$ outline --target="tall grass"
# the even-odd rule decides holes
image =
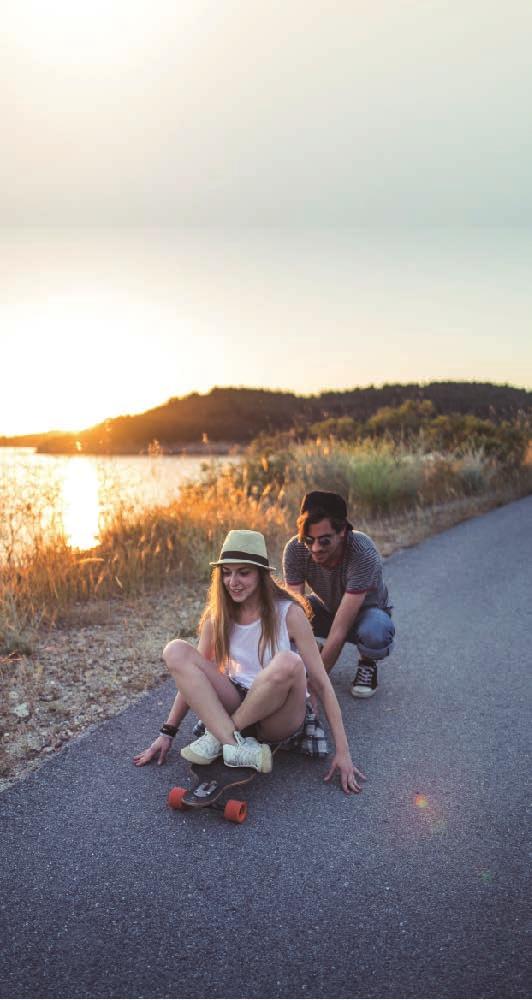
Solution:
[[[388,516],[420,506],[490,490],[501,471],[496,462],[486,457],[481,449],[455,454],[427,454],[422,448],[408,447],[388,441],[349,445],[341,442],[319,440],[272,452],[252,450],[240,465],[228,470],[229,483],[226,493],[235,488],[265,500],[269,496],[273,501],[297,511],[302,494],[310,489],[327,489],[339,492],[347,499],[349,507],[368,517]]]
[[[366,530],[378,517],[389,518],[463,497],[482,496],[501,487],[502,479],[515,496],[530,491],[531,465],[509,472],[479,450],[443,455],[386,443],[349,445],[332,441],[320,441],[277,448],[251,448],[238,465],[229,466],[222,472],[205,469],[202,481],[185,486],[175,503],[141,512],[120,504],[102,532],[98,546],[87,552],[72,549],[56,524],[51,531],[39,522],[26,522],[26,530],[32,532],[32,546],[17,557],[11,548],[0,567],[0,645],[7,654],[29,651],[38,625],[59,621],[73,603],[125,594],[136,595],[166,583],[206,581],[209,561],[217,557],[223,537],[231,527],[248,527],[265,533],[272,562],[279,568],[283,545],[294,530],[302,494],[311,489],[333,489],[346,497],[352,519]],[[9,524],[4,526],[4,538],[9,536]]]

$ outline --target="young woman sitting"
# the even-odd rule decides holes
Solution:
[[[338,769],[344,793],[359,792],[364,775],[352,763],[339,705],[329,678],[324,668],[310,624],[300,601],[273,580],[263,535],[255,530],[230,530],[223,544],[219,560],[214,563],[210,591],[201,621],[198,648],[181,639],[172,640],[164,649],[163,658],[177,685],[178,693],[159,736],[149,748],[134,757],[134,763],[140,767],[156,757],[163,763],[180,724],[191,707],[205,723],[205,733],[180,751],[184,758],[197,764],[207,764],[221,756],[228,767],[247,766],[266,773],[273,767],[269,743],[287,740],[302,730],[307,704],[307,683],[324,708],[336,747],[335,754],[324,780],[329,781]],[[257,738],[242,733],[254,725]]]

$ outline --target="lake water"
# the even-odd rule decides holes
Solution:
[[[105,520],[121,505],[138,510],[152,506],[170,503],[179,493],[180,488],[185,482],[200,479],[206,462],[218,468],[238,460],[235,456],[209,458],[191,456],[54,456],[37,454],[32,448],[0,448],[0,557],[19,553],[31,543],[37,534],[61,532],[73,548],[87,549],[95,545]]]

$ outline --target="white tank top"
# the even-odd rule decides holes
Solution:
[[[244,625],[233,623],[230,634],[230,658],[228,666],[228,676],[246,688],[249,688],[262,668],[268,666],[272,659],[272,652],[269,646],[264,650],[264,657],[262,666],[259,659],[259,644],[262,632],[261,618],[250,624]],[[277,651],[290,650],[290,643],[286,620],[287,613],[293,602],[289,601],[280,601],[276,603],[278,618]]]

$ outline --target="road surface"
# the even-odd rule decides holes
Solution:
[[[170,682],[85,736],[0,797],[4,861],[0,899],[2,923],[1,997],[213,998],[530,997],[526,963],[527,861],[525,847],[529,643],[532,630],[532,497],[459,525],[386,561],[386,577],[395,606],[397,642],[393,655],[381,666],[379,692],[366,703],[350,698],[354,647],[347,647],[333,674],[355,760],[369,775],[363,794],[349,797],[323,783],[324,763],[289,754],[277,755],[273,775],[258,778],[248,787],[249,818],[243,826],[230,825],[214,812],[180,814],[164,805],[169,787],[186,779],[186,765],[177,752],[191,731],[187,722],[165,767],[133,768],[130,758],[156,735],[173,695]]]

